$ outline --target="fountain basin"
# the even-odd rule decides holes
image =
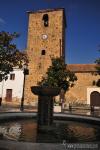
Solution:
[[[33,86],[32,85],[31,90],[35,95],[44,96],[57,96],[59,94],[60,90],[60,88],[56,87],[43,87],[37,86]]]
[[[45,129],[39,130],[38,131],[38,126],[35,119],[29,118],[31,119],[25,119],[25,115],[24,114],[23,119],[17,119],[15,114],[16,121],[13,117],[14,120],[9,119],[9,121],[5,120],[0,125],[0,130],[2,133],[3,134],[4,132],[4,138],[7,142],[7,140],[21,141],[35,143],[63,143],[63,140],[67,142],[65,143],[82,142],[97,142],[99,141],[100,133],[100,127],[99,125],[86,123],[86,121],[82,122],[74,121],[68,121],[66,116],[66,121],[58,120],[54,120],[54,123],[48,128],[47,126],[43,126],[41,127]],[[56,113],[55,115],[57,116]],[[78,121],[78,116],[77,119]],[[10,119],[10,116],[9,117]]]

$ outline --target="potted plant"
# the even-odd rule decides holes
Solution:
[[[42,99],[40,100],[39,101],[38,106],[38,110],[41,109],[47,108],[48,107],[47,113],[48,112],[50,113],[48,114],[52,114],[48,117],[52,118],[53,110],[53,102],[54,96],[57,96],[60,92],[60,99],[63,99],[64,97],[65,92],[67,91],[70,86],[73,86],[73,83],[76,79],[77,81],[77,78],[74,73],[69,71],[67,68],[63,58],[62,57],[58,57],[56,58],[52,57],[51,60],[51,64],[52,64],[47,70],[45,77],[43,77],[41,81],[37,84],[40,86],[33,87],[31,88],[33,93],[37,95],[39,95],[39,99]],[[49,100],[44,102],[46,103],[49,103],[48,106],[41,104],[39,104],[43,102],[43,99],[47,99]],[[46,112],[43,112],[45,113],[41,113],[45,115]],[[40,108],[40,107],[44,107],[45,108]],[[43,97],[45,96],[46,98]]]

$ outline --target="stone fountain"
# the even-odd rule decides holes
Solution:
[[[59,94],[60,90],[60,88],[54,87],[44,87],[38,86],[35,86],[31,87],[32,94],[33,93],[35,93],[33,94],[38,95],[38,125],[42,126],[43,125],[48,125],[48,126],[52,124],[53,122],[53,100],[54,96],[57,96]]]

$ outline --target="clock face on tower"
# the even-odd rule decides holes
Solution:
[[[49,37],[45,34],[43,34],[42,37],[43,40],[45,40]]]

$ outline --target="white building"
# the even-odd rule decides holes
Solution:
[[[10,103],[11,104],[19,104],[21,103],[21,99],[23,94],[23,90],[24,78],[23,70],[17,69],[13,69],[15,70],[9,73],[11,74],[8,74],[8,79],[6,80],[2,80],[4,81],[0,82],[0,99],[2,99],[2,104]]]

